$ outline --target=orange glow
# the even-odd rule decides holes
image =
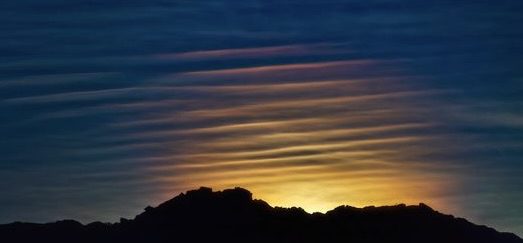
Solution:
[[[155,176],[152,181],[166,185],[164,198],[168,198],[173,190],[182,191],[202,186],[209,186],[218,189],[240,186],[251,190],[255,196],[277,206],[299,206],[309,211],[325,211],[339,205],[348,204],[354,206],[425,203],[450,212],[454,210],[445,197],[460,182],[443,172],[446,168],[434,161],[425,164],[426,156],[433,152],[432,145],[446,142],[445,134],[424,133],[440,126],[424,101],[433,97],[448,94],[449,90],[422,89],[407,76],[400,75],[366,78],[338,78],[338,74],[364,67],[377,68],[383,62],[371,60],[346,60],[314,63],[299,63],[188,72],[174,75],[162,81],[168,83],[187,78],[196,84],[169,87],[169,89],[202,93],[202,98],[194,102],[184,100],[185,109],[175,112],[119,124],[120,127],[135,126],[170,126],[176,129],[148,131],[134,134],[137,139],[174,138],[185,142],[172,145],[170,154],[154,159],[147,171]],[[187,58],[213,58],[221,56],[256,55],[273,49],[254,49],[250,50],[228,50],[187,53],[176,56]],[[225,77],[235,77],[242,82],[224,85],[197,85],[200,78],[210,82]],[[292,79],[279,79],[282,72],[292,74]],[[310,73],[317,79],[300,81]],[[289,51],[288,47],[276,47],[274,51],[282,49]],[[222,97],[227,97],[228,103],[223,102]],[[258,79],[263,74],[263,83]]]

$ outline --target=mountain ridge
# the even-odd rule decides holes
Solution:
[[[491,228],[470,223],[465,219],[443,214],[422,203],[418,205],[371,206],[360,208],[345,205],[339,206],[325,213],[309,213],[298,207],[285,208],[271,206],[263,200],[253,199],[251,192],[242,188],[226,189],[222,191],[214,191],[206,186],[181,194],[154,207],[148,206],[132,219],[122,218],[118,223],[108,223],[94,222],[85,225],[73,220],[65,220],[45,224],[25,223],[17,222],[0,226],[0,241],[13,242],[142,242],[206,242],[211,241],[244,242],[409,242],[490,242],[509,243],[523,242],[521,238],[511,233],[501,233]]]

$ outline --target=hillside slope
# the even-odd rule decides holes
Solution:
[[[423,204],[415,206],[398,205],[393,206],[357,208],[346,206],[340,206],[324,214],[318,213],[310,214],[299,208],[274,208],[260,200],[253,200],[250,192],[241,188],[230,189],[214,193],[210,188],[202,188],[184,193],[155,207],[146,207],[145,211],[131,220],[123,219],[118,223],[110,224],[97,222],[85,225],[72,220],[68,220],[45,224],[15,223],[0,226],[0,242],[7,242],[192,242],[359,242],[363,243],[384,242],[456,242],[523,243],[522,239],[511,233],[500,233],[488,227],[475,225],[465,220],[442,214]]]

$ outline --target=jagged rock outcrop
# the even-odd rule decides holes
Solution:
[[[132,219],[123,219],[118,223],[111,224],[97,222],[85,225],[69,220],[46,224],[16,223],[0,226],[0,242],[146,242],[150,243],[163,242],[308,242],[359,242],[363,243],[384,242],[426,242],[523,243],[522,239],[511,233],[500,233],[491,228],[475,225],[465,220],[442,214],[423,204],[409,206],[402,204],[394,206],[355,208],[348,206],[340,206],[324,214],[318,213],[310,214],[299,208],[273,208],[264,201],[252,199],[252,194],[244,189],[238,188],[215,192],[208,188],[202,188],[184,193],[155,207],[146,207],[144,212]]]

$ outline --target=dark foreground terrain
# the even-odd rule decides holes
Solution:
[[[85,225],[72,220],[68,220],[45,224],[15,223],[0,226],[0,242],[151,242],[262,242],[266,243],[281,242],[414,242],[451,242],[455,243],[472,242],[498,243],[523,242],[518,236],[508,233],[500,233],[488,227],[475,225],[463,219],[439,213],[426,205],[410,206],[400,205],[394,206],[357,208],[346,206],[341,206],[324,214],[309,214],[299,208],[274,208],[260,200],[253,200],[250,192],[240,188],[214,192],[209,188],[201,188],[180,195],[156,207],[147,207],[143,213],[130,220],[122,219],[120,223],[110,224],[97,222]]]

